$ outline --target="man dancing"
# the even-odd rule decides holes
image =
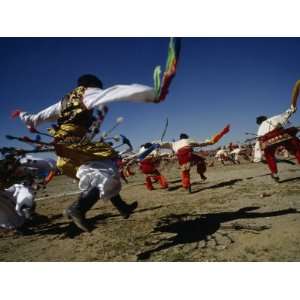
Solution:
[[[233,149],[230,153],[231,157],[232,155],[232,161],[233,159],[234,163],[239,164],[241,163],[240,160],[242,156],[246,161],[250,161],[250,158],[248,157],[246,149],[239,145],[237,145],[237,147]]]
[[[158,100],[154,91],[151,87],[137,84],[127,85],[119,85],[103,90],[101,81],[95,75],[83,75],[78,80],[77,87],[58,102],[36,114],[29,114],[25,112],[20,112],[19,115],[22,121],[29,127],[35,128],[44,122],[57,120],[57,125],[50,131],[54,138],[56,152],[59,157],[57,163],[57,167],[65,174],[71,177],[79,179],[79,188],[82,192],[80,196],[71,206],[66,209],[66,213],[81,230],[89,231],[85,218],[86,212],[96,203],[98,199],[110,199],[112,203],[118,210],[124,218],[128,218],[133,211],[137,206],[137,201],[129,205],[123,201],[119,194],[121,187],[119,172],[115,161],[118,155],[111,146],[103,142],[93,143],[89,141],[85,141],[85,137],[88,132],[93,120],[93,109],[115,101],[123,101],[127,99],[137,102],[157,102]]]
[[[210,139],[203,142],[198,142],[189,138],[189,137],[186,133],[182,133],[179,138],[179,140],[171,143],[161,143],[161,148],[167,148],[171,149],[175,152],[181,171],[181,177],[182,187],[191,193],[190,170],[192,166],[196,166],[197,173],[199,174],[202,180],[207,180],[206,176],[204,175],[206,171],[206,165],[205,158],[198,154],[194,152],[194,148],[199,147],[203,147],[208,145],[212,145],[219,141],[229,130],[229,124],[221,132],[214,136]]]
[[[300,141],[296,136],[298,129],[294,127],[285,128],[290,118],[296,111],[296,106],[300,88],[300,80],[298,80],[295,85],[293,90],[292,97],[292,103],[290,108],[283,113],[269,118],[265,116],[261,116],[257,117],[256,122],[259,126],[257,134],[257,141],[255,145],[254,152],[254,162],[261,162],[264,155],[269,168],[271,172],[271,177],[277,182],[279,182],[278,170],[275,155],[275,153],[278,148],[282,146],[291,154],[295,156],[300,165]]]
[[[51,133],[54,138],[53,145],[58,156],[57,167],[66,175],[79,179],[79,188],[81,192],[80,198],[65,210],[67,215],[82,231],[90,231],[84,215],[95,204],[98,199],[110,199],[112,203],[119,211],[124,218],[128,218],[137,206],[137,201],[129,205],[123,201],[120,195],[121,185],[119,172],[116,161],[118,155],[114,149],[103,141],[93,142],[88,135],[94,120],[93,115],[93,108],[102,108],[111,102],[129,100],[136,102],[143,102],[158,103],[166,98],[170,84],[175,75],[180,51],[180,39],[170,39],[166,68],[161,78],[161,66],[156,67],[154,73],[154,88],[138,84],[126,85],[117,85],[103,90],[101,81],[96,76],[88,74],[80,77],[76,88],[62,98],[62,100],[36,114],[29,114],[25,112],[17,112],[13,115],[18,115],[28,127],[33,128],[47,121],[57,121],[57,125],[53,129]]]
[[[215,155],[215,159],[221,162],[223,166],[224,164],[225,166],[225,161],[229,161],[234,164],[235,163],[231,156],[231,155],[227,149],[226,150],[226,146],[224,146],[218,150]]]
[[[43,171],[37,166],[34,170],[22,162],[23,150],[20,150],[12,148],[4,148],[0,149],[4,156],[0,160],[0,228],[13,229],[17,229],[23,226],[26,220],[31,219],[33,213],[35,208],[35,193],[34,189],[37,184],[37,177],[38,175],[36,171]]]
[[[195,165],[197,172],[200,176],[202,180],[206,180],[208,178],[204,174],[206,171],[206,165],[205,158],[194,152],[193,149],[195,147],[205,146],[203,143],[199,143],[195,141],[190,139],[188,135],[183,132],[180,136],[179,140],[173,143],[172,148],[176,155],[181,169],[181,174],[182,186],[190,192],[191,192],[190,171],[191,167]]]
[[[296,110],[293,106],[285,112],[279,115],[269,118],[265,116],[261,116],[257,117],[256,122],[259,126],[260,124],[257,134],[258,138],[254,150],[254,162],[261,162],[264,154],[268,166],[271,172],[271,177],[277,182],[279,182],[278,170],[276,161],[275,152],[279,147],[284,146],[287,151],[291,154],[295,156],[300,165],[300,141],[296,136],[298,129],[294,127],[284,129],[289,119]]]
[[[141,171],[145,176],[145,185],[148,190],[154,190],[152,179],[155,182],[159,182],[161,188],[163,189],[167,189],[168,187],[168,183],[166,179],[160,172],[158,169],[158,166],[160,162],[160,158],[158,150],[154,150],[154,151],[144,158],[143,160],[139,161],[139,166]],[[140,154],[148,149],[153,145],[150,143],[146,143],[140,147],[139,154]]]

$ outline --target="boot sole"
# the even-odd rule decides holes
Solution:
[[[90,229],[88,228],[84,225],[78,220],[76,219],[78,218],[72,217],[71,218],[71,219],[73,222],[77,227],[85,232],[90,232]]]
[[[137,208],[138,207],[138,203],[136,201],[136,204],[134,208],[132,208],[132,209],[129,213],[125,214],[122,214],[122,216],[124,219],[128,219],[134,212]]]
[[[82,223],[79,219],[75,217],[70,214],[67,210],[68,209],[64,210],[63,214],[70,220],[80,229],[85,232],[90,232],[90,229],[83,224]]]

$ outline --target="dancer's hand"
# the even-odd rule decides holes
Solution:
[[[294,113],[297,111],[297,107],[296,107],[293,105],[292,104],[290,108],[293,114]]]

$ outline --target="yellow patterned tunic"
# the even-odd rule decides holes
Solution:
[[[87,162],[104,159],[112,159],[117,157],[117,154],[111,146],[105,143],[99,142],[94,143],[89,141],[84,141],[84,138],[88,131],[92,123],[93,114],[92,110],[87,110],[82,101],[84,93],[87,89],[85,87],[79,86],[63,98],[61,103],[62,107],[61,114],[58,120],[58,126],[54,129],[49,130],[55,139],[56,144],[55,148],[58,156],[57,167],[65,174],[76,179],[76,172],[79,166]]]

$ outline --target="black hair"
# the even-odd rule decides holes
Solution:
[[[89,87],[103,88],[103,84],[102,84],[101,80],[94,75],[90,74],[86,74],[79,77],[77,83],[78,86]]]
[[[151,147],[152,145],[152,143],[148,143],[150,142],[146,143],[142,145],[141,146],[147,149]]]
[[[189,137],[187,134],[183,133],[180,134],[180,139],[188,139]]]
[[[265,116],[259,116],[256,118],[256,122],[258,125],[262,124],[266,119],[267,121],[267,117]]]

